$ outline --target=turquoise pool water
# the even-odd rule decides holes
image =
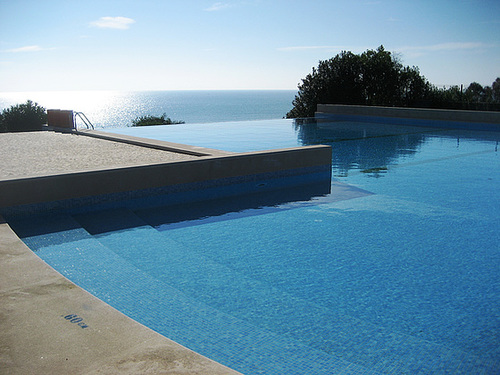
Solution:
[[[245,151],[310,144],[332,144],[333,178],[330,194],[300,194],[302,189],[277,190],[258,197],[251,195],[175,206],[7,219],[22,239],[45,261],[79,285],[131,317],[187,347],[246,374],[325,374],[348,373],[399,374],[459,373],[468,374],[495,374],[500,372],[500,189],[499,133],[360,123],[277,120],[269,121],[122,129],[115,130],[129,134],[234,151]]]

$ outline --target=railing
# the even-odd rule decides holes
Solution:
[[[83,122],[87,128],[88,129],[94,129],[94,127],[93,125],[83,112],[74,112],[74,128],[77,129],[77,124],[76,120],[78,116]]]

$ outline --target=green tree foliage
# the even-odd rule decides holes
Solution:
[[[368,50],[361,55],[361,65],[363,93],[363,98],[366,105],[394,105],[398,103],[400,99],[400,78],[402,67],[401,63],[389,52],[384,50],[384,46],[380,46],[377,50]]]
[[[476,82],[472,82],[465,90],[461,87],[455,85],[448,88],[439,89],[433,86],[428,98],[429,107],[436,108],[462,109],[477,110],[489,110],[500,111],[500,78],[497,78],[492,84],[492,86],[483,86]]]
[[[486,91],[484,87],[483,89],[483,86],[476,82],[472,82],[466,90],[465,92],[465,96],[466,100],[473,102],[485,102],[487,98],[486,97]]]
[[[30,100],[25,103],[12,106],[8,109],[4,109],[0,117],[0,131],[5,132],[9,132],[32,131],[41,130],[43,124],[46,124],[47,120],[47,116],[45,108],[42,107]]]
[[[395,56],[381,46],[375,50],[368,50],[359,55],[343,51],[332,59],[319,62],[318,68],[313,68],[313,72],[305,77],[299,85],[299,91],[293,102],[294,107],[286,116],[290,118],[313,116],[318,103],[394,106],[405,106],[412,105],[424,99],[431,88],[426,79],[420,75],[418,68],[404,67]]]
[[[164,113],[163,115],[159,117],[155,116],[150,116],[152,115],[138,117],[134,120],[132,122],[132,126],[134,127],[139,126],[162,125],[182,124],[185,122],[183,121],[176,121],[172,120]]]
[[[343,51],[330,60],[320,61],[318,67],[312,69],[312,73],[306,76],[299,85],[299,91],[293,102],[294,108],[287,114],[287,118],[308,117],[313,116],[316,109],[317,104],[322,103],[351,104],[364,104],[363,91],[361,61],[361,57],[350,52]]]
[[[499,77],[492,83],[491,90],[492,101],[496,103],[500,103],[500,77]]]
[[[388,106],[443,108],[500,110],[500,77],[489,87],[483,87],[474,81],[464,92],[459,86],[440,89],[432,85],[420,73],[418,67],[403,66],[398,58],[380,46],[375,50],[368,50],[359,55],[344,51],[329,60],[320,61],[317,68],[313,67],[312,72],[306,76],[298,86],[299,90],[293,102],[293,109],[287,113],[286,118],[313,117],[318,104],[342,104]]]
[[[432,85],[422,76],[420,74],[418,67],[404,67],[400,72],[399,79],[398,94],[399,96],[398,105],[409,107],[414,106],[422,106],[428,98],[430,93],[432,92]]]

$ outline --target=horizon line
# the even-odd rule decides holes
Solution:
[[[222,89],[56,89],[42,90],[38,89],[30,90],[8,91],[0,91],[0,94],[19,93],[47,92],[135,92],[158,91],[295,91],[299,92],[297,88],[293,89],[286,89],[264,88],[251,89],[241,88],[233,88],[229,89],[226,88]]]

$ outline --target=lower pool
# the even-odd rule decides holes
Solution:
[[[278,120],[231,123],[118,129],[112,131],[235,152],[315,144],[332,145],[333,179],[330,194],[300,196],[300,188],[267,192],[265,197],[250,195],[180,205],[7,219],[10,225],[34,252],[69,279],[137,321],[195,351],[245,374],[335,374],[339,373],[396,374],[428,374],[432,373],[495,374],[500,373],[500,166],[498,148],[500,133],[362,123]]]

